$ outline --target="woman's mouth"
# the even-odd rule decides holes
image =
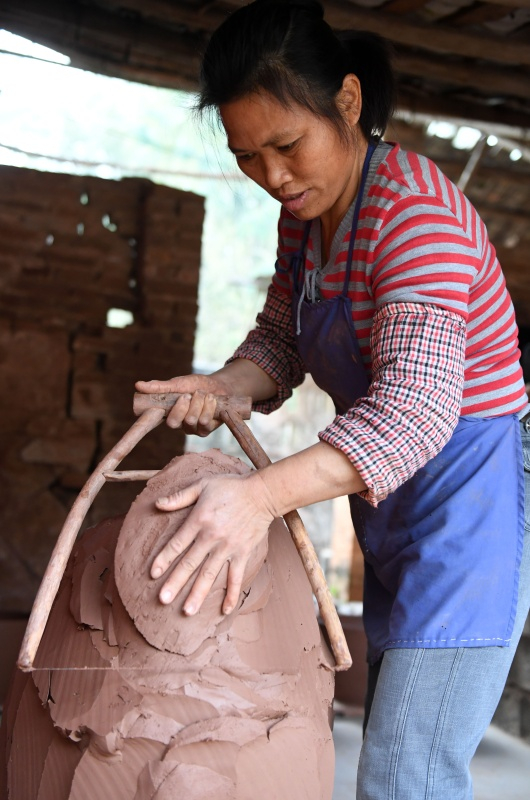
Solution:
[[[280,201],[285,208],[293,213],[300,211],[303,207],[307,198],[308,190],[306,190],[300,193],[280,196]]]

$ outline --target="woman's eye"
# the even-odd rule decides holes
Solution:
[[[239,163],[243,162],[243,163],[251,161],[254,155],[253,153],[245,153],[241,154],[237,154],[236,157],[237,162]]]
[[[281,152],[288,152],[293,149],[295,145],[296,145],[298,140],[294,141],[284,145],[278,146],[278,150]]]

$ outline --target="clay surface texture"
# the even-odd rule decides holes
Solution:
[[[84,533],[73,552],[30,675],[16,671],[2,719],[0,774],[0,795],[11,800],[87,800],[97,797],[134,800],[332,800],[334,753],[329,721],[333,692],[332,658],[320,635],[307,576],[284,523],[277,519],[270,528],[268,547],[256,553],[247,571],[238,607],[227,617],[220,612],[226,584],[226,571],[221,572],[206,603],[196,617],[185,617],[181,611],[189,586],[167,607],[156,599],[162,581],[149,578],[149,567],[157,552],[186,519],[187,511],[167,513],[156,511],[154,499],[204,476],[222,473],[244,473],[248,468],[238,460],[213,450],[176,458],[144,488],[125,518],[109,519]]]

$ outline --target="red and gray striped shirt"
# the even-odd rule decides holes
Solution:
[[[460,415],[487,417],[521,412],[527,408],[514,311],[496,255],[482,220],[465,196],[426,157],[403,151],[399,146],[380,142],[372,158],[355,241],[348,293],[352,303],[352,319],[370,382],[369,395],[336,419],[318,436],[346,453],[367,484],[366,499],[375,505],[441,450],[450,437]],[[279,223],[279,265],[257,325],[233,356],[257,362],[278,384],[278,397],[254,407],[267,413],[277,407],[303,379],[306,370],[296,348],[291,306],[290,254],[300,249],[305,224],[282,208]],[[342,293],[353,212],[353,205],[337,229],[327,265],[320,262],[320,221],[313,221],[306,251],[306,284],[315,301]]]

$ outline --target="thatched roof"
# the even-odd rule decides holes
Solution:
[[[377,32],[389,38],[395,45],[401,117],[388,135],[434,158],[452,179],[464,181],[466,192],[486,219],[500,255],[518,310],[520,324],[530,325],[530,0],[356,0],[325,0],[326,18],[336,29],[357,28]],[[4,0],[0,9],[0,26],[71,56],[73,65],[108,75],[165,87],[195,89],[200,55],[210,34],[230,12],[244,3],[234,0],[27,0]],[[427,120],[448,117],[475,125],[486,133],[496,133],[501,143],[492,149],[480,141],[470,163],[470,152],[453,149],[449,141],[425,136]],[[516,162],[510,160],[510,151],[517,147],[523,156]]]
[[[436,115],[448,114],[489,122],[502,122],[511,126],[530,128],[530,0],[489,0],[482,2],[457,0],[325,0],[326,18],[336,29],[355,28],[377,32],[392,40],[396,48],[401,107]],[[231,11],[245,3],[234,0],[48,0],[4,0],[0,12],[0,26],[50,46],[70,56],[74,64],[105,74],[168,87],[188,88],[195,87],[200,54],[210,34]]]

